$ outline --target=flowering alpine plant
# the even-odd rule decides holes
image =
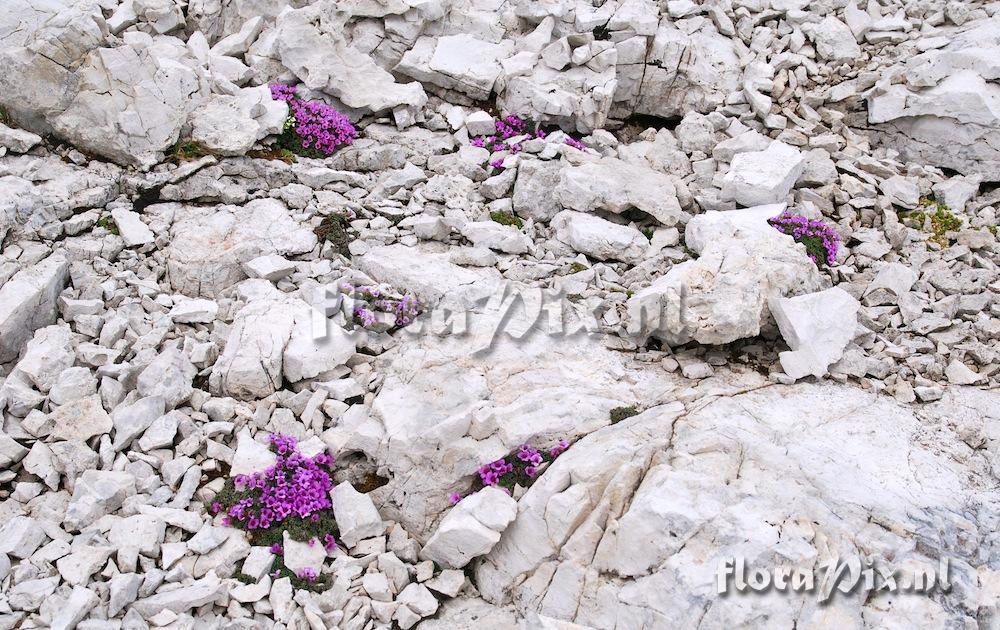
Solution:
[[[336,527],[330,494],[333,484],[331,474],[334,459],[325,453],[307,457],[299,451],[295,437],[280,435],[270,435],[269,440],[271,450],[277,455],[275,463],[263,471],[245,475],[236,475],[226,483],[210,504],[209,509],[212,514],[221,514],[224,525],[247,530],[252,544],[267,546],[272,554],[279,556],[284,554],[283,540],[285,531],[294,540],[314,544],[319,539],[329,553],[336,547]],[[310,581],[295,575],[282,566],[277,570],[278,574],[292,578],[296,585],[325,583],[315,577]]]
[[[547,451],[538,449],[528,444],[522,444],[515,453],[481,466],[478,472],[478,487],[472,493],[486,487],[497,487],[510,494],[517,485],[527,489],[540,474],[543,468],[569,448],[569,443],[565,440],[561,440]],[[453,506],[463,499],[461,493],[455,492],[449,496],[449,501]]]
[[[835,264],[840,240],[839,234],[824,222],[793,214],[786,210],[781,214],[768,220],[768,223],[780,231],[793,237],[795,241],[804,244],[811,260],[818,266]]]
[[[284,84],[270,84],[272,99],[284,101],[289,105],[290,113],[278,142],[278,146],[306,156],[329,156],[340,146],[351,144],[358,134],[355,128],[347,117],[321,101],[305,101],[296,97],[297,87]]]
[[[421,312],[419,300],[411,295],[395,295],[386,287],[377,285],[363,286],[355,286],[349,283],[341,283],[341,292],[351,296],[354,301],[352,313],[355,322],[364,328],[369,329],[376,327],[379,323],[378,313],[388,314],[393,320],[393,327],[400,328],[409,325]]]

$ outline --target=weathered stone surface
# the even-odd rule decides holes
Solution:
[[[644,167],[609,158],[566,168],[562,171],[555,195],[563,207],[583,212],[592,212],[596,210],[605,210],[619,214],[633,208],[646,213],[668,227],[676,224],[684,215],[677,200],[676,189],[668,176]]]
[[[207,148],[222,155],[243,155],[259,140],[271,134],[280,133],[288,115],[288,106],[285,102],[273,100],[267,85],[254,88],[244,88],[234,95],[216,95],[192,112],[191,118],[193,139],[201,143]]]
[[[440,565],[457,569],[463,567],[476,557],[487,554],[500,539],[502,533],[517,514],[517,502],[498,488],[487,487],[459,502],[444,518],[421,552],[422,557],[432,560]]]
[[[614,223],[593,215],[568,210],[559,213],[552,220],[551,224],[555,229],[556,238],[578,251],[598,260],[617,260],[634,263],[643,258],[649,246],[649,241],[643,234],[633,227]]]
[[[820,288],[820,279],[815,266],[807,256],[804,247],[767,224],[767,219],[780,213],[785,205],[777,204],[726,212],[709,212],[694,218],[687,225],[685,239],[688,247],[700,255],[697,259],[678,264],[628,301],[629,331],[641,338],[654,336],[670,344],[681,344],[693,340],[706,344],[720,344],[757,335],[768,316],[767,301],[769,297],[793,295],[815,291]]]
[[[69,263],[61,254],[53,254],[40,262],[21,270],[0,287],[0,362],[10,361],[16,358],[24,345],[38,328],[52,324],[56,319],[56,299],[68,280]]]
[[[718,595],[716,584],[719,564],[734,557],[743,557],[748,566],[814,565],[832,554],[851,555],[870,549],[891,567],[910,562],[937,568],[938,560],[914,549],[906,531],[919,531],[936,545],[951,533],[975,526],[950,507],[987,499],[989,483],[982,474],[967,478],[964,467],[938,448],[915,439],[923,430],[926,413],[944,420],[955,401],[967,406],[966,418],[986,411],[994,394],[957,389],[946,404],[936,404],[918,416],[909,408],[853,387],[797,384],[794,388],[776,386],[716,401],[685,415],[678,403],[663,404],[625,423],[604,429],[572,446],[520,500],[518,517],[489,556],[476,568],[476,581],[485,599],[594,627],[663,625],[751,623],[764,609],[773,619],[819,619],[820,609],[788,607],[789,599],[812,602],[816,593],[780,593],[780,597],[749,600],[738,594]],[[875,600],[837,599],[834,605],[846,615],[859,618],[884,607]],[[974,571],[964,559],[951,561],[952,579],[980,592]],[[967,613],[933,605],[935,617],[963,619]],[[939,439],[955,445],[960,437],[949,428]],[[850,468],[840,463],[846,455],[856,464]],[[925,469],[938,471],[928,478],[921,474]],[[886,527],[870,527],[873,519]]]
[[[805,163],[804,156],[796,149],[779,141],[774,141],[764,151],[743,152],[734,156],[729,170],[723,180],[722,194],[724,199],[731,199],[746,207],[783,202],[802,173]]]
[[[300,254],[311,251],[318,241],[314,233],[294,220],[281,202],[273,199],[262,199],[249,202],[243,206],[220,206],[216,208],[183,207],[177,214],[171,230],[171,243],[166,249],[168,274],[174,290],[191,297],[214,297],[246,277],[242,264],[261,255],[275,253],[286,255]]]
[[[902,73],[905,83],[890,84],[882,81],[868,97],[868,122],[875,126],[881,143],[900,151],[905,158],[954,169],[965,175],[979,174],[987,178],[995,178],[1000,161],[1000,87],[995,84],[997,71],[995,59],[1000,48],[1000,18],[994,17],[950,39],[944,48],[930,50],[906,60]]]
[[[334,20],[316,20],[334,3],[323,1],[303,8],[282,13],[277,22],[277,41],[282,63],[303,80],[309,88],[321,90],[336,98],[350,108],[374,112],[382,111],[400,106],[421,107],[427,98],[420,84],[415,82],[404,84],[397,83],[391,74],[377,65],[370,57],[347,42],[341,32],[341,25]]]
[[[818,378],[823,376],[830,365],[840,359],[846,346],[854,337],[857,324],[857,314],[860,304],[855,298],[839,287],[834,287],[824,291],[788,298],[775,297],[768,300],[768,307],[791,350],[779,354],[784,373],[795,380],[811,374]]]
[[[481,40],[471,35],[461,34],[437,38],[421,36],[403,56],[395,71],[425,83],[460,92],[478,100],[485,100],[492,92],[495,81],[501,72],[500,62],[513,53],[514,45],[509,40],[498,44]]]

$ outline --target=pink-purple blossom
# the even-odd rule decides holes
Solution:
[[[312,150],[326,156],[331,155],[339,146],[351,144],[358,134],[350,119],[322,101],[304,101],[296,97],[297,87],[283,84],[270,84],[272,99],[288,102],[290,110],[290,122],[303,149]]]
[[[835,265],[840,241],[840,235],[832,228],[822,221],[810,219],[803,216],[793,214],[786,210],[779,215],[768,220],[769,224],[785,234],[791,235],[796,242],[803,243],[811,260],[816,264]]]
[[[226,512],[228,524],[234,524],[248,530],[267,529],[291,517],[308,518],[315,516],[318,521],[320,511],[331,508],[330,491],[333,485],[329,470],[334,460],[324,452],[308,458],[298,452],[296,438],[280,435],[272,435],[270,441],[277,454],[276,463],[262,472],[234,476],[234,483],[237,491],[251,491],[230,506]]]

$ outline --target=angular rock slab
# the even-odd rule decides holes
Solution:
[[[183,207],[178,213],[170,231],[170,244],[165,248],[167,273],[174,290],[190,297],[216,297],[223,291],[247,277],[242,265],[264,254],[296,255],[309,252],[317,245],[317,238],[313,232],[293,219],[283,203],[273,199],[252,200],[244,206],[221,206],[214,208]]]
[[[68,281],[69,263],[62,254],[57,253],[31,266],[21,270],[0,287],[0,363],[10,361],[16,358],[25,344],[38,328],[55,323],[57,316],[57,297]]]
[[[857,325],[857,313],[861,305],[854,297],[839,287],[834,287],[824,291],[787,298],[774,297],[768,300],[768,305],[783,337],[792,350],[779,353],[779,357],[784,373],[795,380],[811,374],[818,378],[826,374],[829,366],[840,359],[847,344],[853,339]]]
[[[916,409],[854,387],[827,383],[770,387],[714,401],[686,414],[677,402],[653,408],[623,423],[604,428],[573,444],[519,500],[519,514],[492,552],[475,567],[475,581],[485,600],[498,605],[513,604],[522,616],[530,611],[596,628],[657,628],[754,626],[762,616],[785,627],[805,627],[835,619],[872,619],[871,628],[901,618],[964,626],[984,611],[982,597],[991,589],[979,580],[977,571],[992,571],[977,542],[965,547],[953,545],[954,536],[963,531],[985,544],[1000,506],[987,469],[970,474],[968,463],[954,460],[949,449],[963,450],[959,426],[980,417],[996,423],[1000,406],[997,393],[954,387],[941,402]],[[941,556],[950,558],[951,591],[928,597],[873,592],[868,598],[835,596],[827,606],[816,606],[817,592],[737,593],[730,578],[728,596],[717,593],[718,569],[723,562],[741,556],[749,567],[812,567],[833,552],[843,560],[870,554],[890,567],[937,567]],[[921,439],[929,422],[943,428],[931,443]],[[969,456],[979,464],[997,456],[994,447]]]
[[[631,209],[637,209],[651,216],[667,227],[677,224],[685,214],[680,208],[675,187],[670,177],[647,167],[628,163],[614,158],[603,158],[599,160],[564,168],[555,192],[556,197],[563,207],[583,212],[591,212],[595,210],[604,210],[619,214]]]
[[[868,120],[876,132],[874,136],[882,145],[898,150],[902,159],[954,169],[965,175],[980,175],[988,181],[997,181],[1000,171],[1000,87],[996,82],[1000,68],[1000,18],[995,16],[956,36],[943,48],[928,51],[906,60],[904,68],[889,67],[886,76],[901,70],[905,83],[879,82],[868,96]]]
[[[627,303],[627,331],[643,341],[651,336],[673,345],[695,341],[705,344],[722,344],[757,335],[768,318],[767,299],[772,296],[786,296],[812,292],[820,288],[821,280],[815,265],[807,256],[804,247],[769,225],[767,219],[781,213],[784,203],[739,210],[708,212],[695,217],[686,225],[685,242],[700,257],[676,265],[646,288],[635,294]]]

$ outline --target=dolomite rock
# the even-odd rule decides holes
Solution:
[[[155,238],[154,234],[142,221],[138,214],[124,208],[117,208],[110,213],[125,243],[126,247],[139,247],[153,242]]]
[[[491,94],[495,82],[501,71],[500,62],[513,54],[514,44],[509,40],[499,43],[487,42],[466,33],[441,37],[420,37],[406,53],[394,70],[424,83],[429,83],[445,89],[458,91],[476,100],[485,100]],[[487,133],[495,131],[491,128]]]
[[[820,379],[826,373],[829,366],[840,359],[846,346],[854,337],[857,324],[857,314],[860,304],[856,299],[838,286],[823,291],[789,298],[776,297],[768,299],[768,305],[783,337],[791,349],[779,354],[784,373],[795,380],[810,374]]]
[[[278,17],[276,38],[282,64],[298,76],[311,89],[321,90],[353,109],[376,112],[403,106],[418,108],[423,106],[427,98],[421,85],[417,82],[398,84],[391,74],[377,65],[373,59],[347,42],[342,35],[341,25],[321,21],[316,25],[316,18],[333,4],[327,0],[302,8],[284,12]]]
[[[808,24],[804,25],[803,31],[812,39],[821,58],[835,62],[853,61],[861,56],[861,48],[858,44],[854,34],[847,24],[832,15],[815,24]]]
[[[623,107],[630,113],[645,114],[662,117],[680,117],[692,110],[707,113],[723,102],[728,95],[738,91],[742,83],[739,56],[732,40],[721,35],[713,28],[707,27],[688,33],[678,28],[672,20],[662,19],[648,51],[642,38],[632,38],[618,44],[620,69],[626,73],[630,63],[640,71],[620,79],[614,98],[616,108]]]
[[[171,229],[171,242],[166,249],[168,277],[174,290],[190,297],[214,297],[227,288],[246,278],[242,263],[266,254],[296,255],[311,251],[318,244],[314,233],[293,219],[284,205],[276,199],[258,199],[241,206],[221,206],[213,208],[184,207],[179,209]]]
[[[806,166],[804,156],[795,148],[776,140],[762,151],[744,152],[734,156],[729,170],[723,178],[722,197],[748,207],[783,202]]]
[[[556,231],[556,238],[578,251],[598,260],[618,260],[635,263],[642,259],[649,247],[649,241],[643,234],[633,227],[614,223],[593,215],[568,210],[559,213],[552,219],[551,224]]]
[[[498,488],[487,487],[461,500],[444,518],[421,552],[421,557],[435,562],[440,565],[456,569],[462,568],[474,558],[487,554],[500,539],[503,532],[517,514],[517,502]]]
[[[241,431],[237,438],[237,444],[230,471],[230,476],[247,475],[262,471],[275,465],[277,456],[267,445],[257,441],[246,431]]]
[[[562,209],[556,194],[556,187],[560,179],[561,165],[557,162],[549,162],[538,160],[526,160],[519,163],[512,197],[513,209],[518,216],[535,219],[537,221],[547,222]]]
[[[14,372],[26,376],[39,391],[46,393],[53,387],[64,370],[72,367],[76,358],[72,348],[72,331],[68,325],[52,325],[37,330],[26,346],[22,357],[15,366]]]
[[[149,619],[158,613],[165,610],[175,613],[180,613],[203,605],[214,600],[227,591],[228,586],[214,573],[209,572],[205,577],[193,581],[173,590],[166,590],[136,601],[131,604],[131,608],[135,610],[145,619]]]
[[[905,82],[891,84],[883,79],[868,96],[868,120],[876,131],[876,138],[884,145],[898,150],[903,158],[953,169],[965,175],[980,175],[987,179],[995,178],[1000,162],[1000,86],[995,85],[997,53],[1000,49],[1000,17],[979,21],[974,27],[951,38],[943,48],[929,50],[906,60],[904,67],[888,69],[900,71]]]
[[[139,375],[137,381],[137,390],[141,396],[146,397],[157,396],[162,398],[166,405],[167,411],[176,407],[189,400],[194,390],[192,382],[198,371],[186,355],[180,349],[174,348],[161,352]]]
[[[25,516],[15,516],[6,522],[0,530],[0,552],[21,559],[29,558],[35,551],[47,538],[45,533],[41,526],[35,519]]]
[[[323,541],[314,538],[310,543],[293,540],[286,530],[283,534],[283,545],[282,560],[286,568],[296,573],[304,569],[312,569],[319,572],[327,555],[323,545]]]
[[[72,497],[67,507],[63,522],[70,531],[79,530],[88,526],[103,516],[119,509],[126,498],[135,493],[135,477],[127,472],[117,471],[86,470],[77,481]]]
[[[677,200],[676,190],[670,177],[645,167],[610,158],[604,158],[600,160],[564,168],[554,194],[563,207],[582,212],[592,212],[596,210],[605,210],[618,214],[634,208],[646,213],[667,227],[675,225],[684,215]]]
[[[820,278],[815,266],[807,256],[804,247],[767,224],[767,219],[782,213],[784,203],[723,212],[713,211],[694,217],[686,226],[685,239],[688,247],[700,255],[697,259],[677,264],[646,288],[636,293],[627,303],[628,331],[642,339],[653,336],[669,344],[682,344],[692,340],[705,344],[721,344],[757,335],[770,314],[767,307],[768,297],[782,297],[815,291],[820,288]]]
[[[563,71],[557,71],[541,63],[534,65],[535,54],[527,53],[533,67],[529,72],[516,71],[513,77],[500,79],[505,84],[499,94],[498,103],[501,111],[507,114],[529,111],[540,121],[556,124],[565,129],[582,133],[589,133],[604,126],[610,113],[617,84],[613,66],[595,69],[587,66],[576,66]]]
[[[334,487],[331,491],[332,508],[340,533],[341,540],[349,547],[353,547],[363,539],[381,535],[385,531],[385,526],[371,498],[367,495],[359,492],[348,482],[344,482]]]
[[[54,254],[41,261],[21,270],[0,287],[0,363],[16,359],[24,345],[37,329],[55,322],[57,315],[56,299],[68,281],[69,262],[60,254]]]
[[[191,113],[192,138],[211,150],[222,155],[243,155],[259,140],[271,134],[280,134],[288,114],[288,106],[285,102],[272,99],[267,85],[254,88],[244,88],[234,95],[216,95]]]
[[[511,254],[522,254],[530,250],[532,243],[530,238],[521,232],[514,226],[505,226],[491,220],[487,221],[469,222],[463,225],[461,229],[462,234],[476,247],[482,247]]]
[[[110,432],[113,427],[112,419],[105,410],[99,396],[94,395],[60,407],[50,414],[50,420],[54,426],[50,435],[57,439],[85,441],[94,436]]]
[[[813,565],[832,554],[856,554],[867,548],[892,565],[938,567],[938,560],[914,549],[906,530],[935,541],[974,525],[966,516],[951,512],[949,507],[986,499],[989,483],[982,475],[966,476],[966,468],[937,447],[958,442],[960,437],[950,428],[932,445],[916,440],[928,420],[945,421],[958,401],[965,406],[958,423],[987,412],[996,395],[957,387],[946,401],[923,407],[918,418],[913,409],[855,387],[798,384],[792,387],[775,386],[714,401],[686,414],[677,401],[655,407],[627,422],[600,430],[570,447],[519,501],[519,515],[493,550],[475,569],[475,581],[486,601],[593,627],[683,626],[698,622],[721,627],[731,623],[750,623],[762,612],[787,623],[817,621],[827,613],[806,604],[816,593],[781,593],[779,597],[748,599],[719,595],[715,584],[721,561],[743,556],[748,566]],[[884,608],[874,600],[836,599],[837,612],[855,619]],[[951,580],[980,593],[975,570],[964,559],[951,562]],[[970,613],[934,604],[934,618],[960,620]],[[789,599],[801,601],[806,608],[789,607]],[[847,467],[840,460],[847,454],[856,465]],[[938,473],[926,478],[919,471],[930,469]],[[875,519],[887,528],[869,525]]]
[[[499,282],[499,274],[494,270],[471,270],[449,262],[446,255],[432,253],[419,247],[408,247],[398,244],[387,246],[374,247],[357,260],[358,268],[379,282],[386,283],[394,287],[404,287],[415,295],[423,305],[432,306],[446,296],[455,297],[488,291]]]
[[[73,95],[65,109],[51,120],[52,126],[61,137],[75,145],[122,164],[148,168],[159,161],[167,149],[177,141],[192,103],[197,103],[199,86],[197,73],[177,57],[158,56],[151,47],[128,45],[114,48],[99,48],[86,57],[83,65],[77,72],[79,91]]]

